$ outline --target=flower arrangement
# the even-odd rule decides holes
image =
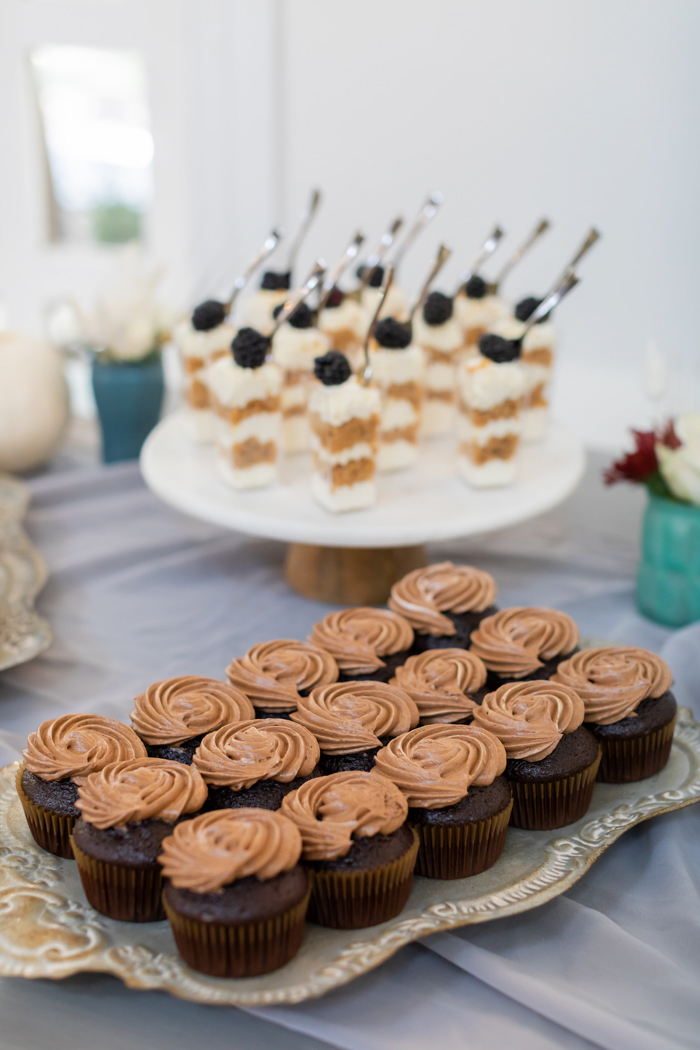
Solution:
[[[700,413],[684,413],[659,431],[632,431],[635,443],[635,449],[618,460],[604,473],[605,484],[627,481],[644,484],[650,493],[660,498],[700,506]]]

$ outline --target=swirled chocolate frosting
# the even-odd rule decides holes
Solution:
[[[391,780],[405,796],[410,807],[436,809],[454,805],[467,795],[471,785],[488,785],[506,769],[506,753],[499,739],[479,726],[438,724],[419,727],[391,741],[377,753],[375,766],[370,775],[380,775]]]
[[[164,839],[159,859],[164,875],[176,888],[190,890],[197,893],[216,893],[235,880],[254,876],[263,882],[293,868],[300,858],[302,843],[299,831],[289,819],[278,812],[254,808],[237,808],[209,812],[177,825],[170,837]]]
[[[535,671],[542,666],[542,662],[573,651],[578,644],[579,632],[575,622],[566,614],[554,609],[531,607],[511,607],[500,611],[482,620],[477,628],[471,635],[470,650],[481,659],[489,670],[504,678],[521,678]]]
[[[308,781],[283,799],[281,812],[293,821],[301,833],[304,859],[311,861],[333,860],[348,854],[354,839],[373,837],[378,834],[389,835],[406,821],[408,806],[400,790],[390,781],[366,772],[350,771],[337,773]]]
[[[495,579],[486,572],[467,565],[456,565],[447,561],[410,572],[392,587],[388,605],[391,609],[405,617],[416,632],[438,636],[449,636],[455,634],[456,628],[452,621],[441,613],[448,611],[458,614],[470,611],[481,612],[493,604],[497,590]]]
[[[416,702],[422,723],[456,722],[470,716],[475,705],[470,696],[485,684],[487,676],[486,668],[480,659],[468,650],[456,649],[432,649],[408,658],[405,664],[396,669],[396,676],[391,680],[391,684],[400,687]]]
[[[672,684],[672,675],[669,667],[659,656],[642,648],[622,646],[582,650],[560,664],[551,680],[572,687],[581,698],[584,704],[586,721],[609,725],[634,714],[639,703],[646,698],[657,698],[669,690]]]
[[[43,779],[51,781],[71,779],[78,783],[90,774],[113,762],[146,757],[146,749],[143,743],[132,729],[115,719],[103,716],[87,714],[68,714],[43,722],[35,732],[29,734],[26,748],[23,753],[27,770]]]
[[[191,766],[162,759],[145,757],[128,761],[115,762],[90,775],[80,783],[75,807],[81,810],[83,820],[101,829],[117,827],[150,819],[158,819],[173,823],[183,814],[198,811],[207,799],[207,788],[199,772]]]
[[[373,681],[351,681],[314,689],[309,696],[300,699],[297,711],[290,716],[294,722],[310,731],[318,741],[322,751],[328,754],[349,754],[381,747],[383,737],[395,736],[418,724],[419,714],[416,705],[409,695],[395,686]]]
[[[302,726],[292,724],[288,719],[255,719],[226,726],[205,736],[193,757],[193,762],[208,784],[216,787],[227,786],[234,790],[248,789],[260,780],[273,779],[286,784],[296,778],[310,775],[318,763],[320,755],[319,746],[312,733]]]
[[[135,710],[130,714],[134,728],[141,738],[151,745],[177,744],[217,729],[226,724],[256,717],[252,703],[242,692],[216,679],[191,676],[182,676],[154,683],[146,691],[135,698]]]
[[[227,669],[227,675],[231,683],[246,694],[254,704],[262,709],[287,713],[296,709],[300,696],[316,687],[334,683],[338,678],[338,667],[332,656],[324,650],[307,642],[285,639],[256,644],[241,658],[235,658]]]
[[[347,673],[363,674],[372,672],[385,665],[380,657],[407,650],[413,643],[413,631],[406,619],[392,611],[367,607],[357,607],[330,613],[316,624],[308,640],[331,654],[340,669]]]
[[[473,713],[474,724],[488,730],[502,742],[509,759],[523,759],[533,762],[541,761],[554,751],[564,733],[571,733],[582,724],[584,717],[584,705],[578,694],[569,686],[547,681],[505,683],[494,692],[486,695],[482,703]]]

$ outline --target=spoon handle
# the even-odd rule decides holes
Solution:
[[[368,284],[374,269],[380,264],[386,253],[393,243],[396,236],[404,221],[402,216],[397,216],[382,236],[376,250],[368,256],[365,262],[361,279],[360,280],[360,288],[364,289]]]
[[[349,264],[355,259],[358,254],[359,250],[365,239],[364,233],[358,231],[353,239],[343,254],[334,266],[327,274],[322,284],[321,293],[316,312],[318,315],[326,304],[337,282]]]
[[[326,265],[324,260],[318,258],[305,284],[295,290],[290,297],[283,305],[282,309],[278,315],[269,336],[270,340],[281,326],[322,280],[326,270]]]
[[[530,317],[525,323],[523,336],[539,321],[547,316],[553,309],[572,289],[581,280],[572,268],[568,268],[555,289],[547,295]]]
[[[230,313],[234,303],[238,295],[243,289],[252,275],[266,259],[275,249],[278,243],[283,238],[283,232],[278,229],[274,229],[265,241],[261,249],[245,270],[242,275],[235,280],[231,295],[226,303],[227,313]]]
[[[418,295],[415,299],[410,309],[409,316],[409,322],[411,322],[416,312],[423,303],[433,282],[438,274],[452,254],[452,250],[443,244],[441,244],[438,250],[437,256],[423,285]]]
[[[434,190],[429,196],[395,254],[393,264],[395,274],[407,251],[423,228],[433,219],[444,200],[442,193]]]
[[[457,291],[468,281],[471,276],[477,273],[479,269],[490,255],[496,250],[504,232],[499,226],[496,226],[486,240],[470,268],[461,274]]]
[[[306,209],[302,214],[300,220],[300,225],[290,247],[287,262],[287,270],[293,271],[297,256],[300,248],[321,202],[321,191],[317,189],[312,190],[310,199]]]
[[[597,241],[601,236],[598,230],[592,227],[586,238],[576,254],[566,268],[565,273],[573,269],[576,265]]]
[[[394,273],[394,267],[390,264],[386,270],[379,300],[370,324],[367,331],[363,347],[364,355],[364,366],[361,381],[364,385],[368,385],[372,376],[372,368],[369,353],[369,344],[388,293],[393,281]]]
[[[542,219],[534,230],[525,241],[513,254],[507,261],[496,278],[494,284],[494,294],[498,289],[498,287],[515,266],[532,247],[536,242],[550,227],[550,222],[546,219]]]

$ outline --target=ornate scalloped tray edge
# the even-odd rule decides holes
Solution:
[[[30,497],[29,489],[24,483],[8,474],[0,473],[0,671],[31,660],[51,644],[52,634],[50,624],[33,609],[34,599],[46,581],[47,573],[43,560],[29,540],[20,523],[26,512]]]
[[[298,958],[274,974],[243,980],[209,978],[187,968],[177,955],[167,922],[140,925],[116,923],[99,915],[85,901],[74,863],[53,857],[37,847],[29,834],[14,787],[17,764],[0,769],[0,974],[33,978],[61,978],[80,972],[109,972],[133,988],[166,991],[185,999],[208,1004],[252,1006],[291,1004],[322,995],[375,968],[406,944],[438,931],[499,918],[540,906],[568,889],[620,835],[644,820],[700,801],[700,728],[687,708],[680,708],[670,762],[657,776],[632,785],[596,785],[592,806],[584,819],[558,833],[509,830],[505,853],[492,869],[471,879],[449,882],[417,879],[406,909],[397,919],[364,931],[329,931],[310,924]]]

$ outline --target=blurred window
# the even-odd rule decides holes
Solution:
[[[146,70],[140,54],[126,50],[50,45],[35,48],[29,57],[41,121],[47,177],[49,237],[53,241],[118,243],[141,239],[152,195],[153,138],[151,133]]]

